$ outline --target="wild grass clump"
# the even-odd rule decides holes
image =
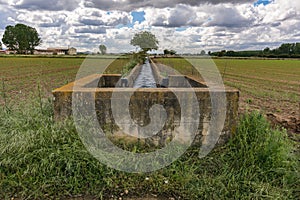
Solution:
[[[129,75],[129,74],[131,71],[138,63],[136,60],[132,60],[129,62],[123,67],[122,72],[122,76],[125,77],[128,75]]]
[[[67,196],[73,194],[85,194],[92,191],[94,194],[101,193],[98,186],[106,185],[106,176],[109,170],[94,159],[84,148],[77,134],[74,126],[70,120],[58,124],[53,121],[52,105],[49,101],[48,103],[43,104],[43,112],[39,109],[35,109],[35,107],[39,108],[40,103],[36,103],[33,108],[24,108],[20,110],[6,109],[1,110],[0,119],[0,199],[14,196],[32,199],[37,198],[56,197]]]
[[[130,61],[126,64],[123,66],[122,71],[122,76],[125,77],[129,74],[134,67],[139,64],[144,64],[146,60],[147,54],[146,54],[142,51],[140,52],[131,54],[129,57],[130,57]]]
[[[127,196],[143,197],[153,194],[163,197],[171,197],[187,199],[299,199],[299,165],[293,153],[293,146],[283,130],[272,130],[263,116],[258,113],[247,114],[241,118],[237,132],[226,146],[217,148],[208,156],[203,159],[198,159],[198,149],[192,149],[176,162],[164,169],[152,173],[142,174],[130,174],[111,169],[103,165],[91,156],[80,141],[74,125],[70,119],[59,123],[54,122],[51,100],[42,103],[38,101],[31,106],[20,109],[1,108],[0,117],[0,199],[16,197],[31,199],[47,199],[72,197],[80,195],[89,195],[106,199],[113,196],[117,198]]]

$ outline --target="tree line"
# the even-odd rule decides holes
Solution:
[[[225,56],[230,57],[257,57],[276,58],[300,58],[300,43],[284,43],[279,46],[280,47],[273,49],[269,49],[271,48],[267,47],[263,50],[245,51],[234,51],[230,50],[228,51],[224,50],[217,52],[207,52],[212,56],[216,56],[221,57]]]

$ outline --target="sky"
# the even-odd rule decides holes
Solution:
[[[267,47],[274,48],[283,43],[300,42],[300,0],[163,0],[45,0],[0,0],[0,38],[2,38],[6,26],[22,23],[36,28],[43,42],[38,48],[59,47],[74,47],[81,51],[88,51],[97,52],[100,44],[106,45],[109,53],[123,53],[136,50],[136,48],[130,45],[130,41],[134,34],[143,31],[151,31],[159,41],[159,53],[166,49],[172,49],[180,53],[200,53],[202,49],[206,51],[231,50],[261,50]]]

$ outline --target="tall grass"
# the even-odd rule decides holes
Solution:
[[[70,119],[60,123],[55,123],[53,119],[52,101],[41,102],[37,101],[30,107],[21,109],[5,108],[1,109],[0,118],[0,199],[16,197],[31,199],[47,199],[72,197],[80,195],[88,195],[105,199],[112,197],[117,198],[127,196],[133,197],[135,196],[142,197],[153,194],[163,197],[172,197],[186,199],[299,199],[299,165],[293,152],[293,146],[286,136],[286,132],[281,130],[272,130],[263,116],[258,113],[247,114],[241,118],[237,133],[226,146],[215,149],[209,156],[200,160],[197,155],[199,149],[192,149],[179,160],[168,167],[157,172],[145,174],[129,174],[111,169],[101,164],[88,153],[82,144]]]

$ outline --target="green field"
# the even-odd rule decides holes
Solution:
[[[39,91],[40,90],[43,97],[51,97],[53,90],[62,86],[75,80],[77,72],[86,58],[55,58],[15,57],[0,57],[0,69],[1,91],[0,104],[4,105],[4,103],[13,105],[18,104],[19,101],[30,101],[31,97],[38,95]],[[104,73],[121,73],[123,66],[128,62],[128,58],[115,59],[115,57],[108,57],[101,58],[101,57],[94,60],[95,68],[101,63],[108,63],[112,62]]]
[[[263,60],[215,60],[225,81],[226,85],[238,87],[241,91],[241,107],[245,114],[241,116],[236,134],[227,145],[217,148],[202,160],[198,158],[198,149],[191,149],[177,161],[169,166],[156,172],[143,174],[131,174],[114,170],[100,163],[88,153],[77,134],[75,126],[71,120],[60,122],[54,122],[51,93],[52,90],[74,80],[78,71],[85,58],[66,58],[0,57],[0,77],[1,81],[0,110],[0,199],[75,199],[122,199],[138,197],[142,198],[149,197],[159,199],[259,199],[300,199],[300,189],[299,156],[296,145],[300,144],[290,140],[285,130],[273,129],[263,115],[257,112],[249,113],[245,109],[257,109],[266,112],[274,112],[296,116],[297,111],[293,115],[291,110],[296,110],[299,100],[300,61]],[[171,66],[188,75],[197,76],[195,70],[185,61],[181,59],[160,59],[159,61]],[[117,59],[108,56],[102,63],[111,63],[105,73],[120,73],[129,59],[125,58]],[[93,60],[91,66],[97,67],[98,62]]]
[[[241,111],[249,110],[259,110],[265,113],[274,113],[286,118],[299,118],[300,114],[299,102],[300,98],[300,60],[253,60],[231,59],[215,59],[214,61],[219,70],[219,71],[222,76],[225,85],[234,87],[239,89],[241,93],[240,105]],[[187,60],[180,58],[162,58],[154,60],[156,61],[172,67],[182,74],[185,74],[199,78],[200,75],[197,72]],[[199,61],[201,62],[205,63],[205,61]]]
[[[259,97],[271,97],[280,100],[286,100],[292,102],[298,102],[300,95],[300,60],[249,60],[227,59],[215,59],[214,61],[224,79],[225,84],[236,87],[242,90],[243,93]],[[170,58],[168,59],[164,58],[162,59],[156,59],[157,61],[173,67],[181,73],[195,76],[196,72],[188,61],[180,58]],[[258,87],[260,91],[256,91]]]

